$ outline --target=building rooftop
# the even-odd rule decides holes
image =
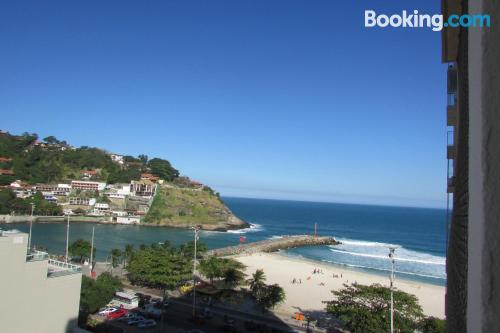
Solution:
[[[64,275],[81,273],[81,267],[77,265],[69,263],[59,260],[54,256],[50,255],[46,252],[35,250],[33,249],[26,254],[26,262],[47,261],[47,277],[55,277]],[[4,231],[0,229],[0,238],[11,238],[13,244],[22,244],[28,237],[27,233],[23,233],[16,230],[12,231]]]

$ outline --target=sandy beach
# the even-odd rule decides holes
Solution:
[[[355,282],[368,285],[376,283],[388,286],[388,279],[378,275],[352,270],[344,267],[318,263],[303,259],[291,257],[275,253],[256,253],[256,254],[236,256],[235,258],[247,266],[246,272],[249,276],[257,269],[263,269],[266,275],[268,284],[276,282],[286,290],[286,302],[276,307],[275,311],[284,314],[291,314],[298,311],[324,310],[325,305],[321,302],[331,300],[333,296],[330,291],[341,289],[344,283],[350,283]],[[416,295],[426,315],[444,318],[445,287],[441,286],[402,279],[396,278],[395,287],[401,290]],[[319,269],[323,273],[313,274],[314,269]],[[338,275],[338,278],[333,278],[334,274]],[[294,277],[297,282],[292,284]]]

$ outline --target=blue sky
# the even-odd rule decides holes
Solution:
[[[36,132],[41,136],[54,135],[75,145],[99,146],[118,153],[137,155],[141,153],[168,159],[184,174],[213,186],[223,195],[304,200],[437,207],[444,207],[446,178],[445,67],[440,61],[440,33],[425,29],[364,29],[364,9],[390,13],[414,9],[432,14],[439,13],[439,1],[366,0],[352,1],[231,1],[19,1],[2,4],[0,12],[0,127],[13,133]]]

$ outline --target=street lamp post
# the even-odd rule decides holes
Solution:
[[[32,252],[31,251],[31,247],[32,231],[33,217],[34,211],[34,207],[35,207],[34,203],[31,203],[31,212],[30,225],[29,230],[28,247],[28,251]]]
[[[390,333],[394,333],[394,328],[393,318],[394,316],[393,293],[394,277],[395,279],[394,273],[395,255],[394,257],[395,249],[396,248],[390,247],[389,250],[389,256],[391,263],[390,284]]]
[[[195,227],[193,228],[194,232],[194,251],[193,272],[193,305],[192,314],[194,318],[196,314],[196,271],[197,251],[197,243],[198,237],[199,227]]]
[[[71,216],[67,215],[67,220],[66,237],[66,251],[65,255],[66,263],[68,262],[69,254],[69,235],[70,217]]]
[[[93,256],[94,240],[94,236],[95,226],[93,226],[92,229],[91,247],[90,260],[90,274],[92,277],[93,263]]]

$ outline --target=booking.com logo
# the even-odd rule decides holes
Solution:
[[[420,14],[416,9],[410,14],[404,9],[401,14],[385,15],[387,14],[378,14],[373,10],[365,10],[365,28],[378,27],[385,28],[390,26],[396,28],[400,27],[405,28],[432,28],[433,31],[440,31],[445,27],[450,27],[454,28],[459,27],[490,27],[491,23],[490,15],[485,14],[467,15],[449,15],[447,21],[444,21],[444,16],[440,14],[431,15],[427,14]]]

